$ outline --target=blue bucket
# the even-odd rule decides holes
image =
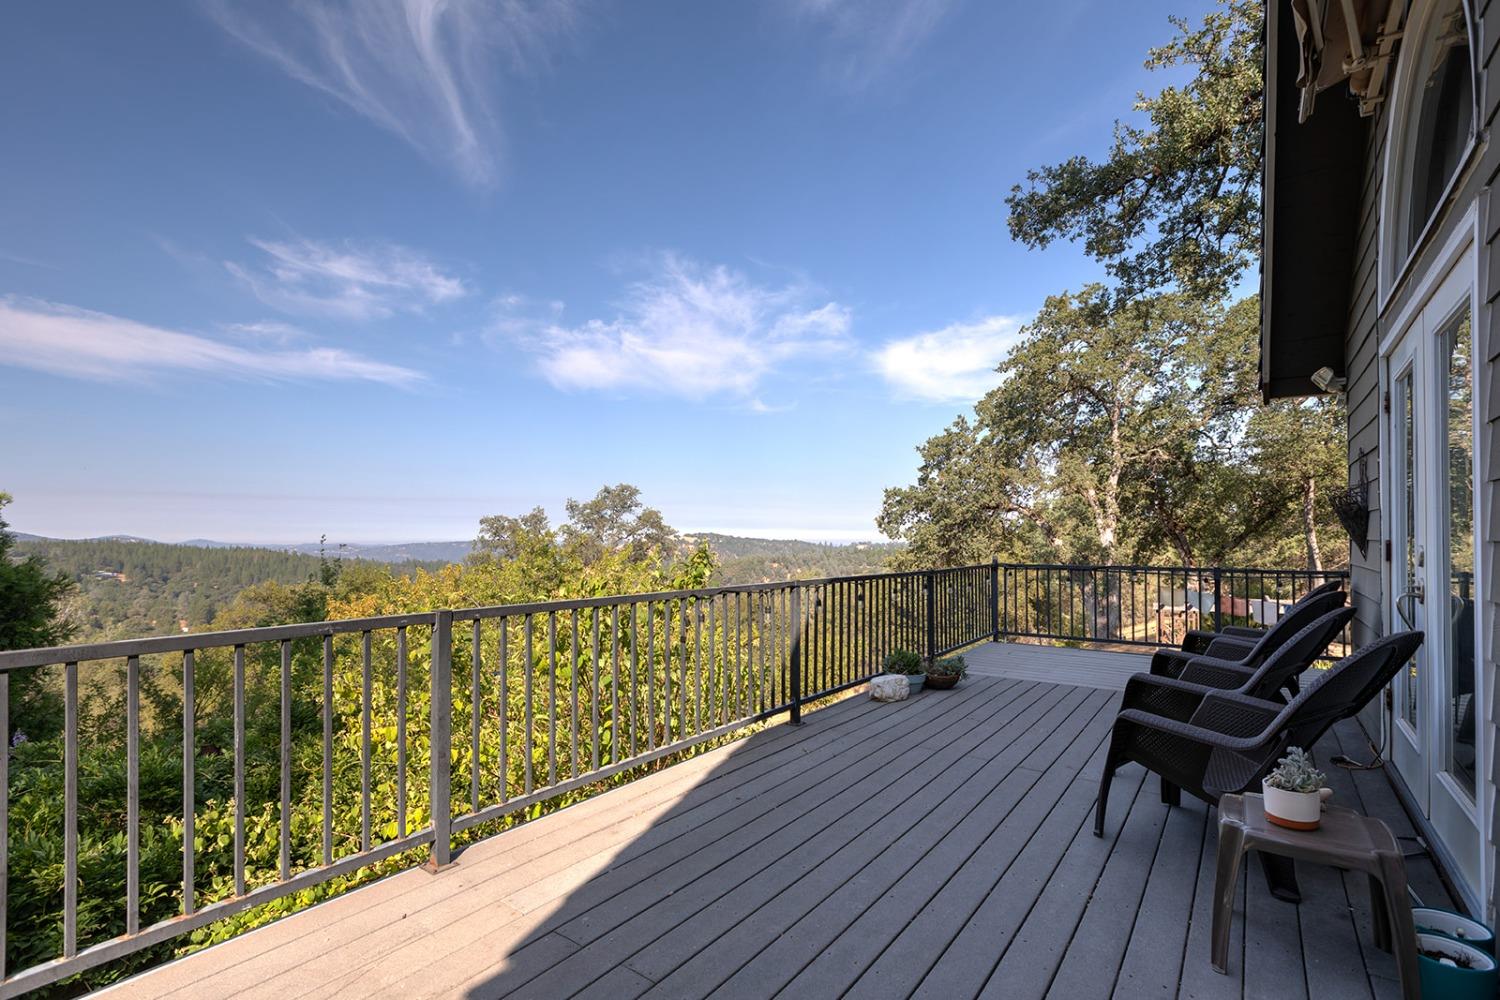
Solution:
[[[1417,907],[1412,911],[1415,928],[1419,931],[1442,935],[1464,942],[1482,950],[1493,956],[1495,952],[1494,934],[1488,927],[1461,914],[1443,908]]]
[[[1493,957],[1478,948],[1444,935],[1418,932],[1417,939],[1421,990],[1424,997],[1446,1000],[1495,1000],[1497,986],[1496,964]],[[1448,957],[1448,961],[1432,958],[1422,952],[1436,952]]]

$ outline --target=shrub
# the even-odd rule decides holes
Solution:
[[[887,674],[910,675],[916,675],[924,673],[922,659],[919,654],[908,650],[895,650],[887,655],[884,661],[884,669]]]

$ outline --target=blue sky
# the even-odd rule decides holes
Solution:
[[[0,488],[17,496],[8,517],[19,530],[66,537],[125,532],[167,539],[379,541],[472,537],[479,516],[546,507],[628,480],[679,529],[837,540],[872,537],[882,489],[913,479],[916,447],[994,383],[990,370],[1044,296],[1098,277],[1099,269],[1069,245],[1034,254],[1009,241],[1002,198],[1028,168],[1103,149],[1136,91],[1162,85],[1141,67],[1147,48],[1169,37],[1168,13],[1197,14],[1207,3],[1073,0],[1036,4],[943,0],[769,0],[761,4],[398,0],[96,4],[59,0],[0,11],[0,373]]]

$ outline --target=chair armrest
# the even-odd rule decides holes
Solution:
[[[1240,661],[1246,658],[1254,648],[1256,642],[1245,638],[1221,635],[1210,643],[1204,655],[1224,660]]]
[[[1121,711],[1140,711],[1186,723],[1197,710],[1204,697],[1210,693],[1212,689],[1175,678],[1138,673],[1128,679],[1121,705]]]
[[[1206,652],[1209,645],[1221,634],[1207,629],[1193,629],[1187,631],[1179,650],[1197,655]]]
[[[1259,626],[1241,626],[1229,625],[1224,626],[1220,634],[1224,636],[1249,639],[1252,643],[1264,635],[1267,629]]]
[[[1186,723],[1134,710],[1127,710],[1119,714],[1114,723],[1117,733],[1124,727],[1167,736],[1184,745],[1184,749],[1202,747],[1249,753],[1261,747],[1265,741],[1259,734],[1254,738],[1232,736],[1191,723]]]
[[[1249,668],[1202,658],[1198,658],[1189,662],[1184,669],[1180,679],[1186,682],[1215,689],[1232,690],[1244,693],[1243,688],[1254,677],[1255,672]]]
[[[1150,674],[1159,677],[1170,677],[1174,678],[1180,676],[1187,663],[1198,654],[1181,650],[1176,650],[1168,648],[1160,648],[1153,653],[1149,669]]]
[[[1189,721],[1193,725],[1230,737],[1247,740],[1250,748],[1262,742],[1268,728],[1286,707],[1279,703],[1268,701],[1229,691],[1214,691],[1205,696]]]

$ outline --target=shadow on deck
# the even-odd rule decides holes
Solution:
[[[1196,800],[1169,810],[1139,767],[1124,768],[1115,781],[1107,838],[1091,836],[1091,811],[1118,686],[1139,659],[1093,663],[1088,686],[1059,683],[1080,651],[984,647],[969,655],[975,674],[954,692],[929,692],[891,706],[854,698],[810,715],[804,727],[779,726],[475,845],[442,874],[408,871],[121,984],[113,996],[326,996],[763,997],[1175,997],[1380,998],[1399,995],[1391,957],[1374,949],[1364,877],[1302,865],[1303,906],[1272,900],[1254,863],[1241,888],[1228,976],[1216,975],[1207,962],[1215,814]],[[1413,833],[1382,773],[1331,769],[1337,800],[1386,819],[1400,836]],[[1411,884],[1426,902],[1449,905],[1433,866],[1421,857],[1409,862]],[[1350,722],[1330,733],[1318,751],[1368,756],[1359,730]]]

